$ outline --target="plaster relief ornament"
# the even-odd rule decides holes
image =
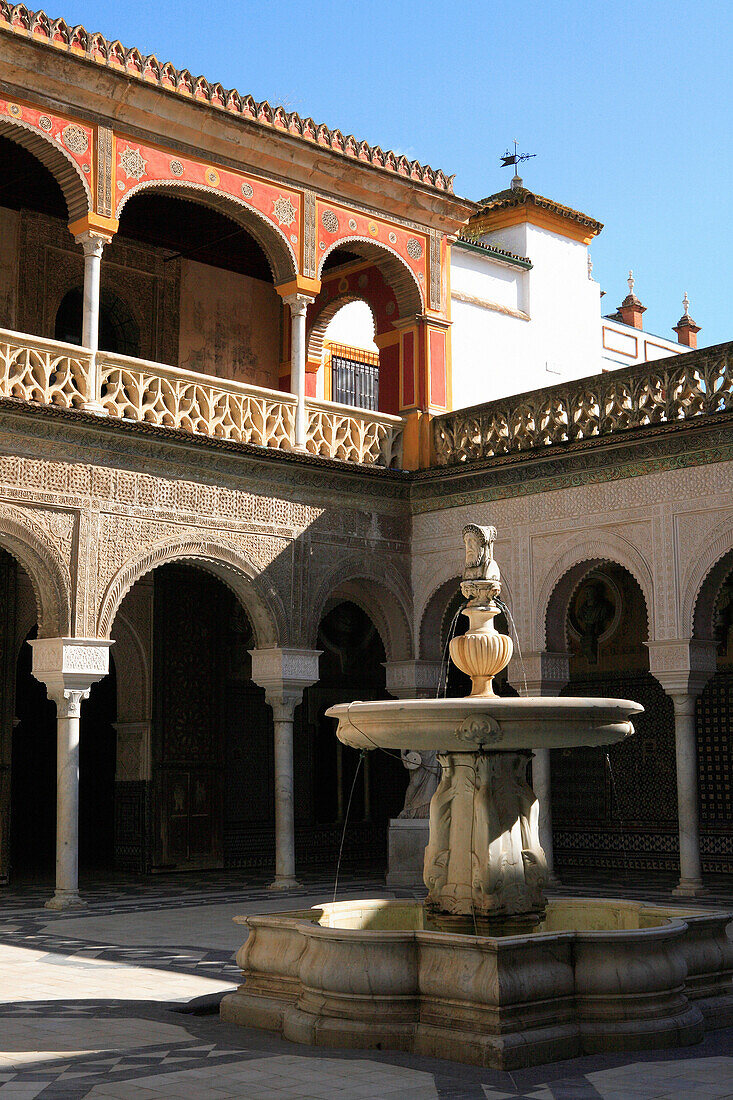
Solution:
[[[184,172],[184,168],[182,163],[178,159],[174,159],[170,161],[169,167],[172,175],[176,177],[182,176]]]
[[[429,818],[430,803],[439,783],[439,769],[435,752],[426,751],[420,752],[401,749],[402,764],[408,769],[410,774],[403,808],[398,817],[402,819],[425,819]]]
[[[52,121],[49,117],[45,115],[41,115],[39,118],[39,127],[45,132],[50,132],[52,128]]]
[[[273,203],[273,213],[280,226],[290,227],[295,220],[297,212],[292,203],[287,197],[280,195]]]
[[[423,254],[423,247],[421,242],[417,238],[413,237],[408,240],[406,247],[406,251],[411,258],[416,260],[421,258]]]
[[[252,198],[254,193],[252,187],[250,183],[244,180],[241,185],[241,191],[244,198],[248,200]]]
[[[66,126],[62,132],[62,138],[63,142],[69,151],[76,154],[82,154],[86,152],[88,148],[89,140],[87,132],[80,127],[71,124]]]
[[[327,210],[322,213],[322,223],[327,232],[334,234],[338,232],[339,228],[339,223],[338,218],[334,212],[329,210]]]
[[[136,149],[129,146],[120,152],[119,167],[124,171],[128,178],[140,180],[145,173],[147,168],[147,163],[141,154],[140,149]]]

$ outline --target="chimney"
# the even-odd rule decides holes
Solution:
[[[628,279],[629,293],[618,308],[618,317],[624,323],[636,329],[642,329],[643,325],[642,320],[642,315],[646,310],[638,298],[634,295],[633,290],[635,281],[633,275],[633,271],[630,270]]]
[[[678,343],[693,349],[697,349],[697,334],[700,330],[700,326],[697,326],[689,313],[689,300],[686,291],[683,298],[683,315],[673,329],[677,335]]]

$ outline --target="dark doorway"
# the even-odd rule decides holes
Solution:
[[[109,290],[102,289],[100,299],[99,330],[99,346],[101,350],[134,357],[140,357],[140,336],[139,327],[129,307],[120,297]],[[82,335],[83,287],[77,287],[67,292],[60,305],[56,315],[54,336],[56,340],[81,345]]]

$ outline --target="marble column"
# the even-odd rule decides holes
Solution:
[[[678,896],[693,897],[705,892],[702,880],[699,824],[697,747],[695,726],[696,694],[672,694],[674,710],[680,864],[680,880],[673,892]]]
[[[269,888],[274,890],[287,890],[298,886],[295,870],[293,740],[294,708],[301,702],[304,689],[318,681],[318,662],[320,651],[278,648],[250,650],[252,659],[252,680],[265,689],[266,699],[273,711],[274,726],[275,796],[275,877]]]
[[[673,892],[680,897],[693,897],[705,893],[701,872],[697,750],[695,719],[696,700],[715,671],[717,662],[717,645],[712,640],[692,639],[666,639],[647,643],[650,659],[650,670],[672,700],[674,707],[679,841],[680,855],[680,880]]]
[[[44,638],[29,642],[33,650],[33,675],[46,685],[49,696],[57,705],[57,818],[56,841],[56,884],[54,896],[45,904],[49,909],[64,909],[83,905],[78,888],[79,739],[81,703],[88,696],[92,685],[108,674],[110,642],[96,639]]]
[[[101,276],[101,261],[103,249],[110,239],[91,232],[87,231],[75,237],[77,243],[81,244],[84,252],[84,273],[82,335],[82,345],[91,351],[90,364],[89,393],[83,408],[98,415],[107,415],[101,404],[101,382],[98,369],[97,356],[99,345],[99,323]]]
[[[304,451],[306,447],[307,432],[306,387],[306,359],[307,355],[306,336],[306,309],[313,299],[304,294],[292,294],[284,299],[290,307],[291,315],[291,389],[297,398],[294,445],[296,450]]]
[[[520,664],[518,656],[514,656],[508,667],[508,680],[521,696],[548,696],[557,697],[569,679],[569,653],[542,651],[524,654],[524,666]],[[554,851],[552,821],[551,778],[551,762],[550,749],[537,747],[533,750],[532,769],[532,786],[539,804],[539,836],[547,866],[547,885],[557,887],[561,885],[554,867]]]

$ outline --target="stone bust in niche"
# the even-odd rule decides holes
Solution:
[[[501,577],[498,565],[493,557],[493,544],[497,537],[496,527],[489,525],[483,526],[469,523],[463,530],[463,538],[465,549],[465,561],[462,576],[461,590],[464,596],[473,603],[483,602],[499,596],[501,592]]]

